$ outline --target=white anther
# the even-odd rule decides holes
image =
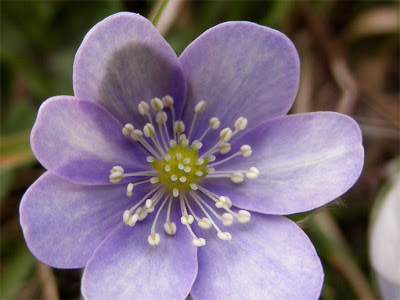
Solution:
[[[135,213],[138,215],[138,220],[141,221],[145,219],[147,217],[148,213],[146,210],[141,207],[137,208],[137,209]]]
[[[239,210],[237,215],[237,219],[239,223],[248,223],[250,221],[251,217],[251,216],[250,212],[249,212],[245,210]]]
[[[192,244],[197,247],[202,247],[206,245],[206,242],[204,238],[195,238],[192,240]]]
[[[188,139],[184,139],[183,141],[182,139],[182,144],[184,147],[188,146],[189,142],[189,140]]]
[[[199,160],[198,158],[195,164],[199,166],[203,164],[204,163],[204,159],[203,158],[199,158]]]
[[[184,125],[183,121],[178,120],[180,121],[175,121],[174,128],[175,132],[177,132],[179,134],[185,131],[185,123]]]
[[[195,218],[191,215],[185,215],[181,217],[181,223],[184,225],[191,225],[193,223],[194,219]]]
[[[208,161],[211,162],[215,161],[216,157],[213,155],[209,155],[211,156],[207,157]]]
[[[215,206],[218,208],[220,208],[225,207],[223,206],[227,204],[227,199],[229,199],[229,198],[225,196],[221,196],[217,199],[219,200],[215,203]]]
[[[231,176],[231,180],[232,182],[237,184],[238,183],[242,183],[244,181],[244,177],[243,174],[239,173],[233,173]]]
[[[248,122],[247,118],[241,117],[239,117],[235,122],[234,126],[236,130],[244,130],[247,126]]]
[[[135,214],[131,216],[128,221],[127,225],[130,225],[128,226],[133,227],[136,223],[138,221],[139,217],[137,214]]]
[[[211,174],[215,172],[215,168],[214,168],[210,167],[212,168],[207,168],[206,170],[208,174]]]
[[[224,196],[226,200],[226,201],[224,205],[224,207],[226,207],[231,208],[232,206],[232,202],[230,198],[226,196]]]
[[[127,186],[127,190],[126,195],[128,196],[132,196],[132,192],[134,187],[134,184],[133,183],[129,183]]]
[[[146,211],[150,213],[154,211],[154,207],[153,204],[154,204],[152,199],[147,199],[145,203]]]
[[[179,181],[183,183],[186,182],[187,178],[185,176],[181,176],[179,180],[181,180]]]
[[[168,153],[164,158],[165,161],[169,162],[171,159],[171,157]]]
[[[146,124],[143,129],[143,132],[146,137],[148,137],[148,138],[153,136],[155,130],[153,125],[149,123],[146,123]]]
[[[164,169],[166,172],[169,172],[171,169],[170,165],[166,165]]]
[[[175,174],[170,177],[170,178],[172,181],[176,181],[178,179],[177,174],[176,176]]]
[[[160,235],[157,233],[153,233],[148,236],[148,242],[151,246],[155,246],[159,244],[160,242]]]
[[[124,173],[124,169],[120,166],[114,166],[110,171],[110,173],[113,173],[118,171],[122,173]]]
[[[202,100],[201,102],[200,100],[200,102],[196,104],[194,109],[195,113],[201,113],[203,110],[204,112],[204,110],[206,106],[206,102]]]
[[[240,148],[240,150],[242,154],[244,157],[248,157],[252,154],[252,150],[251,146],[247,145],[242,145]]]
[[[141,101],[138,106],[139,113],[142,115],[144,115],[148,114],[149,110],[149,106],[146,102],[142,101]]]
[[[232,215],[228,213],[224,213],[223,215],[222,213],[222,218],[221,220],[224,226],[231,226],[233,224],[234,218]]]
[[[164,228],[165,232],[169,235],[174,235],[176,233],[177,227],[176,229],[176,224],[173,222],[167,222],[169,223],[164,223]]]
[[[183,164],[189,164],[191,160],[189,159],[191,158],[186,158],[183,160]]]
[[[231,234],[228,232],[218,232],[217,236],[222,240],[226,241],[230,241],[232,238]]]
[[[219,128],[220,126],[220,122],[218,118],[214,117],[210,119],[209,122],[211,128],[215,130]]]
[[[182,154],[181,153],[177,153],[176,156],[175,156],[177,160],[180,160],[182,158]]]
[[[170,140],[169,143],[170,147],[175,148],[176,146],[177,145],[175,140]]]
[[[212,223],[211,222],[208,218],[205,217],[201,219],[198,222],[198,226],[203,229],[210,229],[212,227]]]
[[[109,177],[110,182],[113,183],[119,183],[123,177],[124,173],[120,171],[114,171],[116,172],[111,173]]]
[[[131,216],[131,212],[129,210],[125,210],[123,214],[123,222],[126,224],[128,224],[128,222]]]
[[[191,146],[195,149],[198,150],[202,148],[203,144],[203,143],[197,140],[194,140]]]
[[[192,190],[197,190],[198,188],[198,187],[195,183],[191,183],[190,186]]]
[[[164,107],[164,105],[162,101],[160,100],[162,99],[160,99],[156,97],[156,98],[151,99],[151,102],[150,102],[153,109],[153,110],[158,111],[162,111]]]
[[[226,154],[230,152],[231,150],[231,144],[229,143],[225,143],[227,142],[223,143],[222,144],[219,149],[219,152],[222,154]]]
[[[254,179],[258,177],[259,173],[259,170],[255,167],[251,167],[246,173],[246,177],[250,179]]]
[[[125,124],[122,130],[123,135],[127,136],[134,130],[134,126],[132,124],[128,123],[126,124]]]
[[[220,133],[221,141],[226,142],[227,142],[231,139],[232,135],[233,134],[231,129],[230,128],[227,128],[223,129]]]
[[[173,98],[171,96],[167,95],[163,97],[162,96],[162,101],[165,107],[169,107],[173,106],[174,102]]]
[[[185,166],[184,168],[184,172],[189,173],[191,172],[191,168],[189,166]]]
[[[179,137],[179,141],[184,141],[186,139],[186,135],[185,134],[181,134]]]
[[[140,130],[136,129],[134,130],[130,133],[130,137],[133,141],[137,141],[141,139],[143,135],[143,132]]]
[[[178,197],[179,195],[179,190],[177,188],[173,188],[173,195],[174,197]]]
[[[150,179],[150,183],[154,184],[159,182],[161,180],[157,177],[153,177],[151,178]]]
[[[147,162],[151,163],[155,161],[156,159],[155,158],[151,156],[147,156],[146,161],[147,159]]]
[[[203,172],[201,171],[196,171],[195,174],[200,177],[201,176],[203,176]]]
[[[163,112],[158,112],[156,115],[156,123],[160,125],[166,123],[166,122],[168,118],[166,112],[162,111]]]
[[[178,169],[183,170],[184,168],[183,164],[179,163],[178,165]]]

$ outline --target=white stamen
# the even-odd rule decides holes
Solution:
[[[247,127],[248,121],[247,119],[243,117],[239,117],[236,121],[234,125],[234,126],[236,130],[234,131],[238,131],[243,130]]]
[[[244,157],[249,157],[252,153],[252,148],[248,145],[242,145],[240,149],[241,152]]]
[[[232,182],[237,184],[238,183],[242,183],[244,181],[244,177],[243,174],[239,173],[233,173],[231,176],[231,180]]]
[[[214,129],[215,130],[219,128],[220,126],[220,122],[218,118],[214,117],[212,118],[211,118],[209,122],[210,126],[210,128]]]
[[[178,135],[185,131],[185,124],[183,123],[184,122],[179,120],[174,123],[174,129],[175,131]]]
[[[150,213],[154,211],[154,205],[153,205],[154,203],[152,199],[147,199],[145,203],[146,211]]]
[[[198,158],[196,162],[196,165],[200,166],[201,165],[204,163],[204,159],[202,158]]]
[[[202,148],[203,144],[204,143],[202,143],[198,140],[194,140],[191,146],[192,148],[193,146],[193,148],[198,150]]]
[[[151,99],[151,102],[150,102],[153,109],[153,110],[158,111],[162,111],[164,107],[164,105],[162,101],[160,100],[162,99],[160,99],[156,97],[156,98]]]
[[[142,115],[147,115],[149,111],[149,106],[146,102],[142,101],[141,101],[138,106],[139,113]]]
[[[137,209],[135,213],[139,216],[138,219],[140,221],[144,220],[147,217],[148,213],[146,210],[141,207],[137,208]]]
[[[149,138],[152,137],[155,131],[154,126],[152,124],[148,123],[147,122],[143,129],[143,132],[145,136]]]
[[[194,109],[195,113],[199,113],[203,112],[206,106],[206,102],[202,100],[201,102],[200,100],[200,102],[196,104]]]
[[[184,172],[189,173],[190,173],[191,169],[189,166],[185,166],[184,168]]]
[[[255,179],[257,178],[259,174],[259,170],[255,167],[251,167],[246,173],[246,177],[250,179]]]
[[[170,165],[166,165],[164,169],[166,172],[169,172],[171,169]]]
[[[174,102],[173,98],[171,96],[167,95],[163,97],[162,96],[162,100],[165,107],[169,107],[169,108],[173,106]]]
[[[184,168],[183,164],[179,163],[178,165],[178,169],[183,170]]]
[[[170,177],[170,178],[172,181],[176,181],[178,179],[177,174],[176,176],[175,174]]]
[[[133,214],[135,215],[132,215],[129,219],[127,223],[128,226],[133,227],[136,223],[138,221],[139,217],[137,214]]]
[[[211,162],[215,161],[216,159],[217,158],[213,155],[209,155],[211,156],[207,157],[208,161]]]
[[[198,187],[195,183],[191,183],[190,186],[192,190],[197,190],[198,188]]]
[[[133,183],[129,183],[127,186],[127,190],[126,195],[128,196],[132,196],[132,192],[134,187],[134,184]]]
[[[131,216],[132,216],[130,211],[129,210],[125,210],[123,214],[123,221],[126,225],[127,224]]]
[[[179,190],[177,188],[173,188],[173,195],[174,197],[178,197],[179,195]]]
[[[160,235],[157,233],[153,233],[148,236],[148,242],[151,246],[155,246],[159,244],[160,242]]]
[[[231,139],[232,135],[233,134],[231,129],[230,128],[227,128],[223,129],[220,133],[221,141],[223,142],[227,142]]]
[[[222,154],[226,154],[230,152],[231,150],[231,144],[229,143],[225,143],[227,142],[223,143],[222,144],[219,149],[219,152]]]
[[[140,130],[137,129],[133,130],[130,134],[130,138],[134,141],[138,141],[142,138],[143,134],[144,133]]]
[[[123,177],[124,173],[120,171],[114,171],[114,172],[110,174],[109,179],[110,182],[113,183],[119,183]]]
[[[185,180],[187,180],[185,176],[181,176],[179,180],[183,183],[187,181]]]
[[[205,217],[201,219],[198,222],[198,226],[203,229],[207,229],[207,230],[211,228],[212,226],[212,225],[209,219]]]
[[[248,223],[250,221],[251,217],[251,216],[250,212],[249,212],[245,210],[239,210],[237,216],[237,218],[238,222],[244,224],[244,223]]]
[[[153,177],[150,179],[150,183],[154,184],[159,182],[161,180],[157,177]]]
[[[203,175],[203,172],[201,171],[196,171],[195,174],[200,177],[201,176]]]
[[[191,225],[194,221],[194,217],[191,215],[185,215],[181,217],[181,223],[184,225]]]
[[[168,153],[164,158],[165,161],[168,162],[171,160],[171,157]]]
[[[183,160],[183,164],[189,164],[191,160],[189,159],[191,158],[186,158]]]
[[[166,122],[168,118],[166,112],[162,111],[161,111],[156,114],[156,123],[160,125],[166,123]]]
[[[226,241],[230,241],[232,238],[231,234],[227,232],[218,232],[217,236],[222,240]]]
[[[222,214],[222,222],[224,226],[231,226],[233,224],[234,218],[231,214],[227,213],[223,213],[225,214]]]
[[[182,154],[181,153],[177,153],[175,156],[177,160],[180,160],[182,158]]]
[[[149,155],[146,159],[148,163],[149,162],[150,163],[155,162],[156,159],[154,157],[150,156]]]
[[[128,136],[129,136],[132,131],[134,130],[134,126],[132,124],[128,123],[126,124],[125,124],[122,130],[123,135]]]
[[[171,148],[175,148],[176,146],[177,145],[175,140],[171,140],[170,139],[169,144]]]
[[[124,173],[124,169],[120,166],[114,166],[110,171],[110,173],[114,173],[114,172],[118,171],[122,173]]]
[[[196,238],[192,240],[192,244],[197,247],[201,247],[206,245],[206,242],[204,238]]]
[[[169,223],[164,223],[164,228],[165,232],[169,235],[174,235],[176,233],[177,227],[176,229],[176,224],[173,222],[167,222]]]

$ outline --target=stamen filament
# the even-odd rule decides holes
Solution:
[[[243,153],[240,151],[237,152],[228,157],[224,159],[208,165],[208,167],[213,167],[220,164],[224,163],[230,160],[235,157],[239,156]]]
[[[154,219],[151,229],[151,234],[154,234],[155,232],[156,223],[159,216],[164,206],[168,199],[168,197],[166,197],[160,206]]]

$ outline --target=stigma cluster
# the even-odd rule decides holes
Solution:
[[[202,100],[194,107],[194,115],[187,133],[186,126],[182,120],[176,120],[174,106],[174,99],[170,96],[166,96],[161,99],[157,98],[150,99],[150,104],[144,101],[140,102],[137,108],[140,115],[144,117],[146,123],[140,130],[129,123],[122,128],[122,134],[136,143],[147,155],[149,170],[126,174],[122,166],[115,166],[110,170],[109,180],[113,183],[119,183],[122,178],[130,177],[134,180],[127,185],[126,196],[132,196],[136,186],[147,185],[151,187],[150,192],[129,209],[125,210],[123,214],[123,222],[127,225],[133,227],[137,222],[145,219],[149,213],[156,213],[148,238],[148,243],[153,246],[159,245],[161,238],[157,230],[157,226],[160,215],[165,207],[167,211],[163,228],[166,234],[173,235],[177,232],[177,225],[170,219],[172,207],[178,206],[181,214],[181,222],[187,229],[192,237],[193,245],[199,247],[207,245],[205,239],[197,236],[192,229],[194,221],[202,229],[208,230],[213,228],[221,240],[228,241],[232,239],[231,233],[220,229],[214,219],[218,219],[223,226],[231,226],[235,220],[240,223],[248,223],[251,218],[250,212],[243,210],[233,210],[231,199],[225,195],[218,195],[207,189],[202,184],[208,180],[215,178],[226,178],[236,184],[241,184],[246,178],[253,179],[258,178],[259,170],[255,167],[251,167],[247,170],[218,170],[219,166],[228,164],[231,159],[238,156],[247,157],[252,154],[252,148],[248,145],[242,145],[237,151],[230,155],[232,148],[230,142],[235,135],[247,127],[248,121],[245,117],[240,117],[235,121],[233,130],[228,127],[219,131],[219,141],[212,145],[207,145],[206,141],[207,135],[211,130],[219,130],[221,123],[217,117],[211,118],[207,126],[199,138],[192,140],[192,133],[195,127],[198,115],[206,109],[206,102]],[[217,153],[227,157],[217,160],[216,158]],[[200,152],[205,145],[209,146],[207,150]]]

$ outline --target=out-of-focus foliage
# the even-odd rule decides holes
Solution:
[[[179,55],[190,42],[207,29],[219,23],[232,20],[248,20],[280,30],[291,38],[299,52],[302,68],[300,88],[293,112],[325,110],[339,110],[354,117],[362,128],[366,154],[365,167],[359,181],[350,191],[323,211],[293,216],[310,236],[322,260],[326,274],[322,298],[366,298],[378,293],[368,260],[367,233],[370,211],[379,189],[388,177],[387,164],[399,154],[399,11],[397,2],[383,1],[180,1],[170,0],[162,17],[169,18],[171,26],[164,27],[165,37]],[[64,299],[79,299],[80,270],[54,270],[46,273],[27,250],[19,227],[18,206],[23,193],[44,170],[34,159],[29,146],[29,135],[40,104],[53,95],[72,94],[72,67],[74,55],[87,31],[97,22],[118,11],[133,11],[148,17],[155,14],[157,3],[152,1],[1,1],[1,48],[0,61],[1,71],[0,170],[1,240],[0,253],[1,299],[49,298],[49,289]],[[167,10],[172,6],[176,14]],[[48,280],[49,273],[55,281]]]

